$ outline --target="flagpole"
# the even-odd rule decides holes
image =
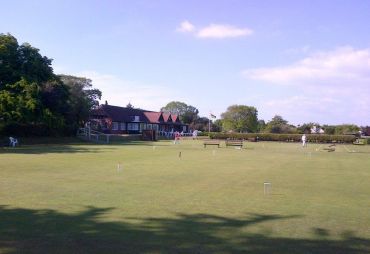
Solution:
[[[209,128],[208,129],[210,133],[211,127],[211,120],[212,118],[216,118],[217,117],[210,112],[209,117]]]

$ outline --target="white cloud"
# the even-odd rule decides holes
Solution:
[[[102,91],[103,95],[101,101],[103,104],[106,99],[110,105],[125,106],[130,102],[135,107],[151,110],[158,110],[167,103],[178,98],[177,94],[178,93],[162,85],[145,84],[145,85],[138,82],[124,80],[114,75],[107,74],[103,74],[93,71],[85,71],[74,74],[74,75],[91,79],[93,86]]]
[[[318,94],[308,93],[301,95],[296,95],[289,97],[268,100],[264,101],[260,107],[263,115],[267,116],[267,120],[269,120],[276,114],[281,115],[291,123],[296,124],[301,124],[305,122],[318,122],[322,124],[338,124],[351,123],[361,125],[369,125],[368,112],[369,104],[366,99],[367,96],[363,94],[359,94],[356,98],[348,98],[322,94],[319,91]]]
[[[274,86],[279,85],[281,90],[279,94],[269,95],[269,91],[266,89],[266,99],[262,101],[260,107],[264,109],[266,115],[272,116],[275,114],[281,114],[294,123],[299,123],[311,121],[323,123],[331,123],[335,124],[346,123],[369,124],[368,111],[370,104],[368,97],[370,93],[370,49],[355,49],[351,47],[342,47],[331,51],[323,52],[319,52],[290,65],[267,68],[263,68],[247,69],[242,72],[245,77],[251,80],[261,81],[266,85]]]
[[[201,29],[197,32],[196,36],[200,38],[217,38],[215,39],[230,38],[239,37],[251,35],[253,32],[251,29],[247,28],[240,28],[229,25],[216,24],[212,24],[208,26]]]
[[[193,32],[195,29],[194,25],[189,22],[190,21],[184,20],[186,21],[183,21],[180,25],[176,30],[176,31],[181,32],[187,33],[188,32]]]
[[[370,80],[370,49],[356,50],[350,47],[345,47],[327,52],[320,52],[295,63],[291,65],[279,67],[248,69],[243,71],[244,76],[251,79],[260,80],[285,85],[322,85],[322,82],[335,85],[349,85],[348,82]]]
[[[223,24],[211,24],[205,27],[197,29],[193,24],[186,20],[185,20],[177,27],[176,31],[179,32],[185,33],[189,33],[196,37],[205,39],[210,38],[215,39],[232,38],[246,36],[251,35],[254,31],[248,28],[239,28],[231,25]]]
[[[311,51],[311,46],[309,45],[305,45],[305,46],[293,48],[290,48],[284,51],[284,53],[290,55],[302,54],[306,54]]]

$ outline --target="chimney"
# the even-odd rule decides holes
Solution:
[[[106,99],[105,101],[105,105],[108,105],[108,101]]]

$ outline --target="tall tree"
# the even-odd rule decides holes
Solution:
[[[221,114],[223,130],[227,131],[244,132],[256,132],[258,128],[258,112],[256,108],[251,106],[241,105],[232,105],[227,108],[227,111]]]
[[[27,43],[23,43],[19,48],[19,58],[21,66],[21,75],[26,79],[32,82],[36,82],[41,84],[51,79],[55,78],[51,65],[53,60],[46,57],[47,56],[43,56],[39,53],[39,49],[33,47]]]
[[[211,125],[211,131],[214,132],[221,132],[222,130],[222,120],[220,119],[216,119],[218,120],[213,121]]]
[[[360,131],[360,127],[356,126],[358,125],[348,124],[344,124],[340,125],[337,125],[335,128],[335,134],[339,135],[352,134],[358,133]]]
[[[266,132],[275,133],[292,133],[296,132],[296,129],[293,125],[289,125],[287,120],[283,119],[281,116],[277,115],[275,115],[267,124],[264,131]]]
[[[198,113],[199,113],[198,109],[194,107],[183,102],[175,101],[171,101],[173,102],[170,102],[165,106],[161,108],[162,113],[163,112],[170,113],[179,115],[180,119],[183,123],[188,124],[195,123],[195,121],[199,118]]]
[[[257,132],[261,132],[265,129],[266,125],[265,121],[263,119],[259,119],[261,120],[258,120],[258,123]]]
[[[0,90],[4,89],[6,84],[12,84],[20,80],[21,75],[21,71],[19,67],[20,66],[19,51],[18,52],[19,47],[18,42],[16,38],[9,34],[0,34]]]
[[[0,34],[0,129],[9,129],[14,130],[18,124],[20,130],[17,134],[22,135],[22,131],[27,131],[33,128],[41,130],[46,130],[54,134],[65,134],[66,132],[73,133],[76,128],[87,119],[90,109],[98,104],[101,94],[99,90],[92,88],[91,80],[70,76],[65,76],[57,77],[53,72],[51,65],[52,60],[40,54],[38,49],[33,47],[27,43],[19,45],[15,37],[9,34]],[[38,131],[42,134],[47,132]]]
[[[52,67],[51,66],[52,60],[40,54],[38,49],[31,46],[30,44],[26,43],[19,45],[15,37],[9,34],[0,34],[0,90],[5,89],[5,84],[13,84],[21,80],[22,78],[30,82],[35,82],[39,85],[51,79],[55,78]]]
[[[210,122],[209,122],[210,120],[206,117],[200,117],[194,121],[190,126],[191,129],[196,130],[204,131],[208,131],[209,126]]]
[[[323,125],[322,128],[324,129],[325,133],[325,134],[334,135],[335,133],[335,126],[333,125]]]
[[[67,122],[74,125],[74,129],[75,128],[84,123],[88,119],[91,109],[99,105],[98,99],[99,101],[102,95],[101,91],[92,87],[92,80],[85,78],[66,75],[59,75],[59,78],[68,89],[70,94],[68,101],[70,108],[66,117]]]

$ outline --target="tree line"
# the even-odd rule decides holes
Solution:
[[[9,34],[0,34],[0,134],[7,135],[34,135],[38,136],[51,135],[70,135],[75,133],[77,128],[87,120],[91,109],[98,104],[98,101],[101,97],[101,91],[92,87],[91,80],[83,78],[65,75],[55,75],[51,66],[52,59],[42,56],[37,48],[33,47],[29,43],[24,43],[20,45],[15,37]]]
[[[27,43],[19,44],[16,38],[10,34],[0,34],[0,135],[37,136],[74,135],[77,129],[82,126],[88,119],[91,109],[98,105],[102,94],[100,90],[93,87],[91,79],[66,75],[56,75],[51,67],[52,59],[41,55],[38,49]],[[317,123],[307,123],[297,126],[288,123],[288,121],[277,115],[267,122],[258,118],[258,111],[254,106],[240,105],[231,105],[221,114],[221,118],[214,121],[208,117],[201,117],[197,108],[183,102],[173,101],[161,108],[161,112],[169,112],[179,115],[182,122],[189,125],[190,129],[195,130],[208,131],[210,126],[212,132],[261,133],[280,133],[284,134],[309,133],[314,126],[319,130],[324,130],[326,134],[345,134],[358,132],[360,127],[353,125],[322,126]],[[370,135],[370,126],[363,129]]]
[[[268,122],[258,118],[258,111],[254,106],[240,105],[232,105],[227,108],[225,112],[221,114],[221,118],[214,121],[207,117],[202,117],[198,116],[199,110],[195,107],[187,104],[183,102],[173,101],[161,108],[161,111],[174,113],[180,115],[180,118],[184,123],[189,124],[190,129],[195,129],[203,131],[208,131],[210,121],[211,123],[211,132],[218,132],[251,133],[266,133],[287,134],[310,133],[314,133],[318,134],[322,133],[334,135],[352,134],[356,134],[360,131],[370,136],[370,127],[360,127],[353,124],[331,125],[321,125],[318,123],[306,123],[296,126],[291,124],[281,116],[276,115]]]

